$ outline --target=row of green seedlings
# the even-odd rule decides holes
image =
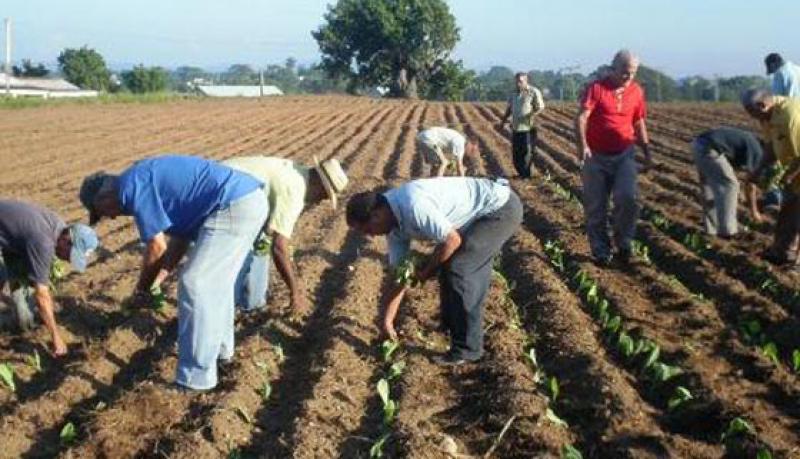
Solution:
[[[402,374],[405,369],[406,364],[404,360],[395,360],[393,356],[400,348],[400,343],[390,338],[381,342],[379,350],[384,371],[384,375],[378,381],[376,385],[376,391],[381,401],[382,413],[381,433],[373,443],[369,452],[370,458],[379,458],[384,457],[384,448],[392,433],[392,426],[399,412],[399,402],[392,398],[391,390],[392,386]],[[393,274],[393,281],[398,285],[403,285],[409,288],[417,287],[418,283],[416,275],[421,259],[417,254],[408,253],[395,268]]]
[[[740,325],[739,329],[746,343],[757,347],[768,360],[777,366],[782,364],[781,352],[777,344],[765,334],[761,325],[757,319],[744,320]],[[759,284],[759,290],[774,295],[782,295],[784,288],[775,279],[763,265],[752,269],[751,274]],[[684,233],[682,244],[690,250],[702,256],[708,254],[712,249],[711,244],[705,236],[697,232]],[[674,236],[682,232],[661,213],[650,211],[643,215],[660,230],[665,233]],[[794,349],[788,354],[788,360],[786,364],[795,374],[800,374],[800,349]],[[792,294],[792,303],[796,303],[800,294],[796,290]]]
[[[660,212],[648,208],[644,208],[641,215],[663,233],[682,244],[688,249],[701,257],[714,259],[721,263],[725,260],[720,260],[719,254],[715,253],[711,244],[707,237],[700,232],[688,230],[671,221]],[[800,291],[786,287],[780,283],[770,271],[766,262],[759,262],[749,270],[748,276],[752,279],[751,283],[761,292],[767,294],[773,298],[777,298],[793,307],[800,307]]]
[[[702,257],[708,257],[712,251],[711,242],[702,234],[695,231],[686,231],[680,228],[659,212],[646,208],[642,212],[642,216],[663,233],[679,241],[691,251]],[[746,342],[759,348],[762,353],[775,365],[781,365],[781,354],[778,346],[763,333],[760,323],[756,319],[743,321],[739,328]],[[765,265],[753,269],[750,274],[756,281],[760,290],[774,296],[789,295],[792,300],[792,304],[800,303],[800,291],[787,292],[767,269]],[[574,194],[560,184],[548,173],[545,177],[545,184],[556,194],[571,203],[580,206],[581,202]],[[631,244],[633,255],[647,264],[652,263],[648,246],[641,241],[635,240]],[[793,349],[789,355],[788,365],[796,374],[800,374],[800,349]],[[703,296],[698,294],[699,300],[704,300]]]
[[[677,377],[686,372],[678,366],[670,365],[661,360],[661,348],[656,342],[645,336],[635,336],[631,330],[626,330],[621,317],[612,310],[609,300],[603,297],[596,281],[589,274],[567,259],[565,249],[560,241],[545,241],[544,250],[550,262],[561,275],[566,278],[590,310],[592,316],[601,328],[609,344],[615,347],[625,364],[636,369],[653,392],[666,392],[666,409],[674,415],[680,415],[681,410],[687,407],[689,403],[697,398],[690,389],[673,381]],[[741,417],[736,417],[729,422],[720,439],[729,450],[735,450],[741,442],[753,441],[755,431],[751,424]],[[761,446],[758,451],[759,458],[771,458],[770,447]]]
[[[522,357],[531,368],[533,373],[532,377],[534,384],[543,388],[548,395],[548,405],[545,411],[545,418],[558,427],[569,428],[568,423],[555,413],[554,406],[560,394],[560,385],[556,376],[547,376],[537,360],[533,338],[527,335],[522,347]],[[499,268],[499,259],[496,259],[493,274],[500,284],[503,291],[503,302],[511,317],[511,327],[517,330],[522,330],[522,320],[520,316],[520,309],[512,297],[514,287],[514,283],[507,278]],[[561,459],[582,459],[583,455],[580,450],[571,444],[563,444],[561,451]]]

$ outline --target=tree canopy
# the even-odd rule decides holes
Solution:
[[[13,75],[17,77],[44,77],[50,73],[43,63],[34,64],[28,59],[23,59],[21,66],[14,65],[12,69]]]
[[[110,85],[110,73],[102,56],[95,50],[85,46],[78,49],[68,48],[63,50],[58,58],[59,66],[67,81],[68,81],[84,89],[103,90],[108,90]]]
[[[123,72],[121,75],[124,87],[133,93],[140,94],[150,92],[160,92],[166,89],[169,77],[167,71],[160,67],[150,67],[148,68],[143,65],[138,65],[131,70]]]
[[[344,76],[357,86],[388,86],[390,96],[416,98],[419,92],[418,87],[447,64],[450,53],[460,38],[455,19],[444,0],[340,0],[325,13],[325,23],[312,33],[320,48],[322,56],[321,66],[332,76]]]

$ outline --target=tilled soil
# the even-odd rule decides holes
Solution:
[[[382,285],[389,282],[385,243],[351,233],[341,215],[320,204],[302,216],[292,241],[299,272],[314,308],[303,318],[290,313],[287,290],[274,272],[268,309],[237,317],[236,359],[222,367],[219,388],[200,395],[178,393],[171,385],[176,364],[174,299],[163,311],[133,311],[125,306],[138,274],[140,246],[133,223],[125,217],[98,225],[104,247],[85,276],[73,274],[58,288],[59,320],[71,348],[68,358],[57,360],[49,356],[47,332],[0,333],[0,362],[15,366],[17,391],[0,388],[0,457],[366,457],[381,438],[386,457],[560,457],[570,445],[590,458],[754,457],[757,448],[768,448],[776,458],[800,458],[800,382],[791,362],[792,350],[799,349],[797,276],[766,265],[756,255],[770,243],[772,220],[735,241],[711,241],[708,250],[693,250],[684,237],[700,231],[696,176],[687,142],[703,130],[721,124],[755,128],[736,105],[657,104],[651,107],[649,125],[659,169],[640,178],[642,217],[637,235],[650,254],[626,267],[597,268],[591,261],[583,227],[580,178],[573,143],[573,105],[553,105],[541,117],[536,173],[531,181],[511,180],[527,211],[522,227],[503,250],[486,307],[486,355],[480,362],[453,369],[436,366],[430,358],[446,350],[448,338],[438,330],[438,286],[435,280],[411,292],[397,320],[402,345],[388,364],[381,359],[378,321]],[[498,125],[504,106],[492,104],[387,101],[344,97],[286,97],[261,100],[193,100],[154,104],[68,105],[4,111],[0,132],[3,195],[44,204],[72,222],[86,217],[76,195],[82,177],[97,170],[120,171],[137,159],[164,152],[183,152],[221,159],[249,153],[273,154],[311,163],[312,157],[341,159],[351,176],[351,193],[420,176],[425,170],[413,138],[425,126],[448,125],[477,138],[481,152],[466,162],[470,175],[514,176],[507,129]],[[596,321],[572,278],[550,262],[543,246],[558,240],[572,267],[590,274],[631,333],[644,335],[661,345],[663,359],[685,371],[676,381],[691,388],[697,400],[678,413],[668,408],[665,392],[655,389],[622,356]],[[393,422],[386,424],[376,386],[398,360],[405,364],[403,372],[389,383],[399,409]],[[726,445],[720,439],[734,417],[745,418],[755,431],[745,441]],[[775,360],[741,330],[745,320],[757,320],[777,351]],[[64,442],[59,434],[68,422],[78,431],[74,442]],[[42,358],[41,372],[26,363],[35,350]]]

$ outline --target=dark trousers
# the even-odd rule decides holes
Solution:
[[[800,235],[800,197],[798,194],[784,190],[783,201],[776,222],[772,251],[775,256],[788,262],[798,262],[797,257],[798,236]]]
[[[488,292],[493,266],[493,259],[499,252],[503,244],[511,237],[521,224],[523,215],[522,205],[518,196],[511,192],[508,202],[498,210],[476,221],[466,228],[461,235],[463,244],[439,273],[441,300],[440,304],[443,324],[450,334],[451,344],[450,351],[458,357],[472,360],[480,358],[483,351],[483,304]]]
[[[535,127],[528,131],[513,132],[512,137],[512,145],[513,163],[518,175],[523,178],[530,178],[533,165],[533,159],[536,153],[536,147],[538,136],[538,132]]]

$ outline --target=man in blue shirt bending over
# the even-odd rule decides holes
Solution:
[[[393,267],[403,263],[413,240],[430,240],[437,244],[427,262],[416,268],[415,281],[424,282],[438,272],[440,284],[442,323],[450,333],[451,347],[445,355],[436,359],[437,363],[445,365],[457,365],[478,360],[483,353],[483,305],[489,286],[494,258],[520,225],[523,213],[521,202],[505,180],[453,177],[415,180],[384,193],[368,192],[356,194],[349,200],[346,213],[348,225],[355,230],[370,235],[387,235],[389,246],[389,262]],[[383,331],[390,339],[396,339],[394,321],[407,288],[406,284],[396,284],[388,293],[382,325]]]
[[[176,382],[180,387],[197,390],[211,389],[217,385],[217,360],[231,360],[234,349],[234,284],[245,258],[268,215],[268,203],[259,180],[209,160],[188,156],[173,155],[150,158],[136,163],[118,176],[101,172],[85,178],[80,191],[80,200],[90,213],[90,223],[94,225],[101,217],[133,216],[142,239],[147,245],[135,294],[138,299],[147,298],[152,288],[160,285],[188,251],[187,259],[180,274],[178,298],[178,364]]]

